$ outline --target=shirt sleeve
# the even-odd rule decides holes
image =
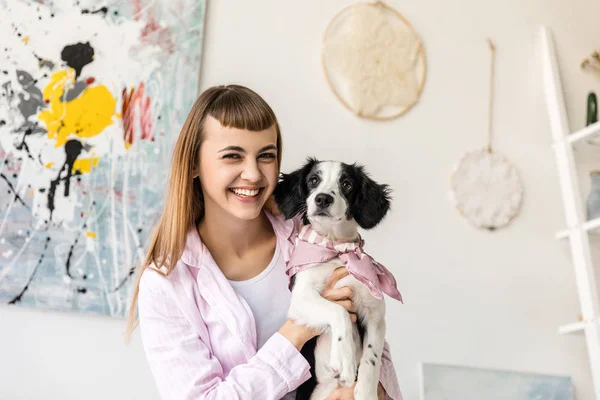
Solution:
[[[138,303],[141,335],[146,355],[159,392],[163,400],[278,399],[296,388],[310,377],[310,366],[301,354],[285,337],[278,333],[274,334],[247,363],[238,365],[232,369],[225,375],[221,364],[181,312],[174,299],[170,296],[141,284]]]
[[[391,357],[390,348],[388,342],[385,340],[382,356],[382,363],[380,371],[380,382],[386,394],[386,400],[403,400],[394,366]]]

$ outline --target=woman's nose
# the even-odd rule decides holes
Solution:
[[[257,182],[261,179],[262,175],[257,163],[255,160],[250,160],[245,163],[241,176],[242,179],[251,182]]]

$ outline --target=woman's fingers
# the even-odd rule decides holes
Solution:
[[[350,316],[352,322],[355,323],[357,320],[356,310],[352,301],[350,300],[340,300],[342,301],[337,301],[336,303],[341,305],[343,308],[347,310]]]
[[[327,282],[327,287],[332,288],[334,287],[337,282],[338,281],[349,274],[347,270],[344,266],[343,266],[336,268],[332,273],[328,281]]]
[[[347,287],[343,287],[338,289],[331,289],[323,293],[323,297],[328,300],[336,303],[342,306],[345,310],[349,312],[352,323],[357,321],[356,313],[356,309],[351,299],[352,293],[351,288]]]
[[[339,288],[327,289],[323,291],[322,296],[328,300],[333,301],[347,300],[351,299],[353,292],[350,287],[343,287]]]
[[[336,302],[346,309],[347,311],[351,313],[355,313],[356,311],[356,310],[352,301],[350,300],[341,300]]]
[[[342,266],[335,269],[332,273],[328,281],[325,289],[322,293],[322,296],[326,299],[338,303],[349,312],[351,320],[354,324],[357,321],[356,310],[352,301],[351,300],[353,293],[353,291],[350,287],[346,286],[338,288],[334,288],[335,284],[341,279],[349,274],[347,270],[344,266]]]

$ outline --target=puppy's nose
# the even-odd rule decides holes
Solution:
[[[319,193],[315,198],[315,202],[318,208],[326,208],[332,203],[333,203],[334,199],[331,195],[323,193]]]

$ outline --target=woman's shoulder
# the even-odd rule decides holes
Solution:
[[[164,294],[173,293],[177,286],[181,285],[186,275],[183,270],[188,268],[180,259],[169,273],[167,266],[158,267],[154,264],[148,265],[141,273],[142,275],[140,279],[140,291],[147,291]]]
[[[271,214],[267,211],[266,214],[269,218],[273,226],[275,233],[280,239],[289,240],[293,239],[294,235],[297,235],[302,225],[302,221],[300,216],[296,216],[287,220],[282,214],[276,215]]]

